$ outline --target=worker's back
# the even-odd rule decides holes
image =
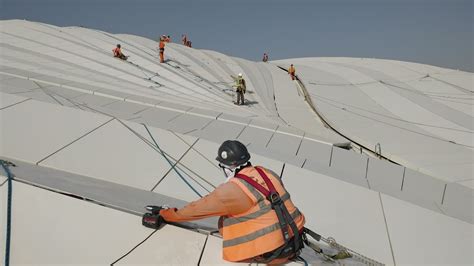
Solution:
[[[239,186],[254,203],[252,208],[242,214],[223,217],[222,221],[223,247],[223,258],[230,261],[240,261],[255,257],[274,250],[285,244],[282,232],[277,215],[273,209],[270,202],[264,195],[247,182],[239,178],[232,178],[229,180]],[[282,200],[299,231],[303,229],[305,221],[304,215],[297,209],[291,200],[289,193],[286,191],[279,178],[263,167],[259,167],[271,181]],[[237,176],[242,175],[249,177],[261,185],[268,189],[267,185],[255,167],[250,166],[240,170]],[[290,237],[293,235],[289,229]]]
[[[122,53],[121,50],[121,48],[119,47],[117,47],[112,50],[114,54],[114,57],[120,57]]]

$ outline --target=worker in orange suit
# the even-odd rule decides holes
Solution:
[[[123,54],[121,50],[121,45],[119,44],[117,44],[116,48],[112,49],[114,57],[116,57],[123,60],[127,60],[128,57]]]
[[[288,72],[292,80],[295,80],[296,77],[295,74],[296,71],[294,66],[295,65],[291,64],[288,70]]]
[[[165,42],[166,44],[165,38],[163,35],[160,39],[159,44],[159,49],[160,63],[164,63],[164,58]]]
[[[279,176],[264,167],[252,165],[249,160],[250,156],[245,145],[235,140],[227,140],[219,147],[217,159],[226,177],[226,181],[205,197],[191,203],[180,209],[173,208],[163,209],[159,211],[160,216],[167,222],[185,222],[215,216],[220,216],[218,226],[223,239],[223,258],[228,261],[235,262],[252,262],[273,264],[284,263],[296,258],[303,246],[302,237],[305,220],[304,216],[293,203]]]

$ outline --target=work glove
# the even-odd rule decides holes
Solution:
[[[164,223],[164,219],[161,217],[160,212],[163,208],[162,206],[154,206],[148,205],[150,206],[146,206],[147,211],[149,211],[142,216],[142,225],[149,228],[156,229],[160,228],[160,226]]]

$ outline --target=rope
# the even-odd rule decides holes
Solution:
[[[193,188],[189,182],[184,178],[178,170],[174,167],[172,163],[164,153],[163,151],[158,144],[151,133],[148,128],[144,123],[143,125],[156,146],[162,155],[167,161],[176,173],[188,186],[190,188],[199,196],[202,198],[203,197],[197,190]]]
[[[342,245],[336,242],[335,238],[329,237],[327,239],[321,236],[321,240],[330,246],[339,250],[340,251],[347,252],[353,256],[355,258],[359,260],[367,265],[383,265],[383,264],[377,261],[367,257],[361,254]]]
[[[11,223],[12,201],[12,185],[13,175],[12,175],[8,166],[10,165],[14,166],[14,164],[8,162],[0,159],[0,163],[3,169],[7,175],[8,181],[8,186],[7,207],[7,222],[6,233],[5,254],[5,266],[9,266],[10,256],[11,233]]]

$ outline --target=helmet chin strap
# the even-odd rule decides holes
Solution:
[[[230,180],[233,176],[234,178],[235,173],[235,169],[223,168],[223,171],[226,178],[226,182]]]
[[[251,165],[250,161],[247,162],[234,168],[232,168],[226,167],[220,164],[219,166],[220,166],[224,173],[226,180],[225,182],[229,181],[230,179],[234,177],[236,173],[240,171],[242,169],[246,167]]]

